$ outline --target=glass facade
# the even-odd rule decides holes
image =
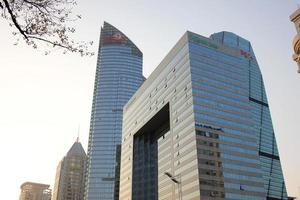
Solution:
[[[282,170],[274,132],[270,112],[262,76],[260,69],[251,46],[250,42],[232,33],[222,32],[221,33],[213,34],[211,38],[215,39],[224,44],[234,48],[238,48],[243,56],[242,62],[244,62],[245,75],[247,76],[247,95],[251,109],[252,118],[253,122],[252,127],[253,125],[252,133],[255,133],[257,140],[257,148],[260,160],[260,165],[263,173],[264,187],[266,193],[267,199],[273,200],[280,199],[287,199],[287,194]]]
[[[88,149],[87,177],[85,185],[85,200],[108,200],[119,199],[118,195],[120,158],[120,150],[122,126],[123,107],[128,100],[139,87],[144,79],[142,72],[142,53],[123,33],[111,25],[105,22],[101,30],[100,44],[99,48],[93,99]]]
[[[250,42],[230,32],[222,32],[214,34],[209,38],[204,37],[188,31],[179,41],[124,107],[120,185],[120,199],[147,199],[156,200],[169,199],[210,200],[214,199],[247,200],[272,200],[287,199],[287,196],[268,104],[261,74],[253,51]],[[156,135],[161,129],[157,124],[165,120],[161,113],[168,106],[169,126],[162,134]],[[156,120],[156,125],[150,125]]]
[[[248,93],[248,59],[242,57],[234,49],[224,46],[222,50],[218,51],[220,47],[207,39],[208,46],[200,45],[198,40],[202,39],[190,33],[190,50],[194,108],[196,128],[200,183],[200,193],[202,197],[210,197],[232,199],[253,199],[261,200],[265,199],[265,193],[257,150],[257,140],[254,132]],[[227,38],[227,43],[232,44],[231,38]],[[209,47],[210,43],[216,45],[215,47]]]

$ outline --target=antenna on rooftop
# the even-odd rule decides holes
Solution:
[[[80,128],[80,123],[78,126],[78,130],[76,142],[79,142]]]

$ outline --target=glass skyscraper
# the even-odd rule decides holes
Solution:
[[[109,200],[118,199],[119,185],[120,150],[122,126],[123,107],[136,90],[137,90],[144,80],[142,73],[142,53],[130,39],[120,31],[108,23],[104,22],[101,32],[96,73],[90,128],[88,148],[87,178],[85,185],[85,200]]]
[[[235,34],[228,32],[222,32],[214,34],[207,38],[188,31],[178,42],[124,107],[120,185],[120,199],[129,200],[161,200],[165,199],[212,200],[228,199],[233,200],[272,200],[287,199],[286,190],[268,104],[261,73],[250,42]]]

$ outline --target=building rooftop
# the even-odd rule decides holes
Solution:
[[[47,189],[51,186],[47,184],[46,184],[31,182],[25,182],[19,187],[22,189],[24,189],[26,187],[37,187],[45,189]]]

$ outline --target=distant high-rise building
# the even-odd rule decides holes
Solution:
[[[84,188],[85,174],[87,157],[85,152],[81,144],[78,139],[72,146],[65,156],[59,163],[57,167],[56,174],[55,183],[52,200],[83,200],[84,192]]]
[[[299,8],[290,16],[290,20],[294,23],[296,28],[297,34],[294,38],[293,43],[294,53],[293,58],[296,63],[297,61],[298,67],[298,73],[300,73],[300,8]]]
[[[143,82],[144,78],[142,74],[142,53],[132,41],[123,33],[108,23],[104,22],[101,32],[97,66],[94,87],[94,92],[89,135],[88,152],[87,175],[85,190],[85,200],[111,200],[118,199],[119,172],[120,154],[123,108],[125,104]]]
[[[26,182],[21,185],[21,191],[20,195],[19,200],[51,200],[51,189],[49,189],[49,187],[50,185],[38,183],[30,182]]]
[[[250,42],[233,33],[227,32],[216,33],[207,38],[191,32],[187,32],[137,91],[124,107],[121,160],[120,189],[120,200],[161,200],[165,199],[212,200],[228,199],[233,200],[288,200],[268,103],[261,73]]]

